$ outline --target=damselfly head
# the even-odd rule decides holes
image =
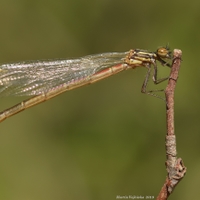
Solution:
[[[157,56],[158,56],[163,59],[168,58],[166,59],[171,59],[171,50],[170,52],[169,47],[160,47],[162,48],[158,48],[156,52]]]

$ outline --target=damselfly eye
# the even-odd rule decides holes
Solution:
[[[157,50],[157,55],[163,58],[170,58],[170,51],[166,48],[162,47]]]

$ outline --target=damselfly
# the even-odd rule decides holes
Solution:
[[[87,56],[75,59],[59,60],[35,61],[23,62],[0,65],[0,96],[33,96],[33,97],[1,112],[0,113],[0,122],[11,116],[16,114],[28,108],[52,98],[66,91],[71,90],[84,85],[93,83],[100,80],[125,70],[138,67],[145,67],[148,69],[147,74],[142,87],[142,92],[152,95],[152,91],[146,91],[147,83],[149,79],[151,70],[151,65],[153,65],[153,82],[157,84],[167,79],[167,78],[157,80],[157,66],[156,61],[158,61],[164,66],[171,66],[164,59],[171,59],[171,53],[168,48],[161,47],[155,52],[149,52],[145,50],[135,49],[128,52],[116,53],[118,52],[105,53]]]

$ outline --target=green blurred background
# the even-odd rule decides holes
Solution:
[[[88,200],[116,199],[117,195],[131,195],[152,196],[156,197],[166,178],[165,161],[165,136],[166,132],[165,107],[163,101],[140,93],[141,86],[146,72],[145,68],[133,70],[129,70],[92,85],[80,88],[63,94],[55,98],[21,113],[7,120],[0,124],[0,200],[45,200],[66,199],[75,200],[79,199]],[[200,1],[174,1],[106,0],[88,1],[60,0],[56,1],[46,0],[0,0],[0,22],[1,26],[0,39],[0,62],[3,63],[27,60],[78,57],[91,54],[114,51],[127,51],[132,48],[140,48],[155,51],[157,47],[169,44],[171,49],[178,48],[183,51],[183,60],[175,96],[175,121],[177,140],[178,156],[182,158],[187,168],[187,174],[175,190],[170,199],[177,200],[200,199],[199,187],[200,179],[200,144],[200,113],[199,88],[200,68],[198,63],[200,43],[199,25],[200,17]],[[15,97],[1,98],[0,109],[3,110],[27,98]],[[164,88],[166,84],[157,87]]]

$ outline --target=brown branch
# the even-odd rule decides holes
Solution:
[[[180,67],[181,61],[182,51],[177,49],[174,49],[173,56],[173,60],[170,77],[169,78],[168,84],[165,91],[166,101],[167,130],[166,141],[165,146],[166,144],[166,152],[167,160],[166,162],[167,176],[166,180],[157,198],[157,200],[166,200],[173,191],[175,187],[180,181],[184,176],[186,172],[186,167],[185,167],[181,158],[177,158],[176,143],[176,139],[174,131],[174,92],[176,84],[178,78],[178,74]]]

